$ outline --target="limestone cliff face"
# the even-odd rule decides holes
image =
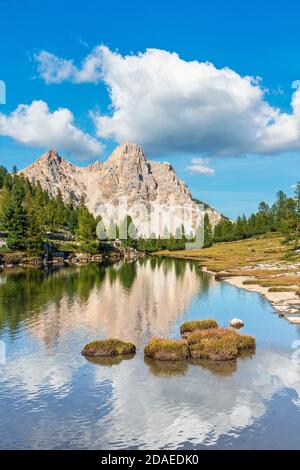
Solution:
[[[117,147],[105,163],[97,162],[84,168],[75,166],[58,155],[55,150],[50,150],[21,172],[32,181],[39,181],[42,187],[54,196],[60,190],[65,202],[71,199],[77,204],[83,196],[86,204],[92,213],[102,216],[104,222],[109,223],[110,219],[115,217],[115,209],[123,200],[126,205],[126,213],[130,214],[137,226],[145,221],[145,207],[149,213],[154,206],[160,205],[166,213],[172,207],[183,207],[196,213],[198,209],[185,183],[179,180],[170,163],[160,163],[147,160],[142,148],[136,144],[126,143]],[[219,221],[222,216],[212,208],[206,209],[213,225]],[[162,230],[155,226],[153,231],[157,234]]]

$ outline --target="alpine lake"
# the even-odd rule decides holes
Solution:
[[[260,295],[233,287],[199,270],[194,262],[168,258],[150,257],[133,261],[38,269],[12,269],[0,273],[0,448],[5,449],[260,449],[300,449],[300,325],[290,324],[276,313],[269,302]],[[213,318],[222,326],[228,326],[233,316],[243,319],[245,326],[241,332],[255,336],[257,345],[255,352],[229,362],[198,361],[178,362],[155,361],[144,358],[143,348],[151,336],[178,337],[180,325],[187,320]],[[125,359],[117,358],[87,359],[81,355],[82,348],[88,341],[109,337],[117,338],[137,344],[137,355]]]

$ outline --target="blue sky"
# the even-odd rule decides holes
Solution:
[[[196,197],[206,200],[231,217],[255,210],[261,199],[271,202],[279,188],[292,195],[292,185],[299,179],[300,119],[298,85],[295,81],[300,80],[300,32],[298,23],[300,6],[296,1],[251,2],[229,1],[168,1],[160,2],[116,1],[106,2],[36,1],[0,0],[0,80],[5,81],[7,89],[6,105],[0,105],[0,163],[10,168],[15,164],[20,168],[26,166],[52,145],[63,155],[80,166],[99,159],[105,160],[113,148],[123,140],[135,141],[143,146],[150,158],[171,162],[181,179],[185,180]],[[83,61],[88,59],[97,66],[92,71]]]

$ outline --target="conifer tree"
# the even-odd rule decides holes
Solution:
[[[205,213],[204,218],[204,247],[208,247],[212,246],[212,238],[213,240],[212,228],[210,223],[209,218],[207,213]]]
[[[7,246],[14,250],[22,250],[26,248],[26,243],[28,234],[29,222],[28,215],[26,210],[23,205],[23,199],[24,195],[20,187],[16,185],[13,189],[7,204],[3,212],[2,219],[2,227],[8,231]]]
[[[94,217],[85,206],[81,204],[78,209],[77,214],[77,228],[76,233],[80,240],[85,242],[94,241],[96,238],[96,221]]]

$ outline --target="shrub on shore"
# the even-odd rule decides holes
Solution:
[[[205,330],[218,327],[218,325],[216,321],[212,319],[208,319],[204,320],[195,320],[186,322],[181,325],[180,330],[181,335],[185,335],[193,332],[197,330]]]
[[[82,355],[87,356],[111,357],[118,356],[133,354],[135,353],[136,349],[135,345],[131,343],[125,342],[118,339],[111,338],[104,340],[96,340],[91,342],[86,345],[82,351]]]
[[[152,338],[147,345],[144,350],[145,356],[153,359],[160,360],[172,361],[185,360],[189,358],[189,353],[188,346],[186,341],[182,339],[170,339],[156,338]]]

